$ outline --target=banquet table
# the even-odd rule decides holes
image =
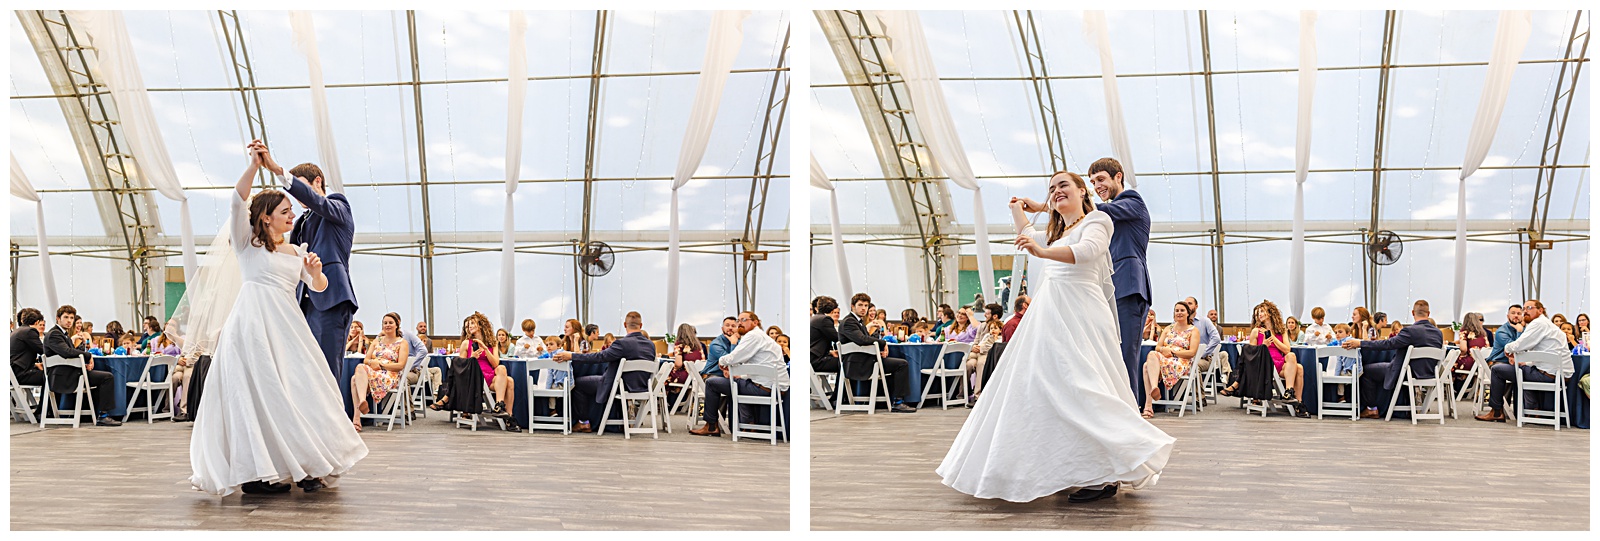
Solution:
[[[939,353],[943,347],[943,343],[901,343],[899,344],[888,344],[889,357],[904,358],[908,363],[908,373],[909,391],[904,402],[913,406],[922,400],[923,376],[921,370],[934,368]],[[964,358],[955,352],[945,356],[945,368],[959,369]]]
[[[129,397],[134,391],[127,387],[127,383],[138,381],[150,356],[138,355],[95,356],[95,369],[110,372],[113,377],[113,384],[117,392],[112,393],[115,398],[115,406],[107,410],[108,415],[119,419],[126,414]],[[157,382],[166,380],[167,368],[159,367],[151,371],[151,380]]]

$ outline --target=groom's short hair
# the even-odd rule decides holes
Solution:
[[[1095,173],[1103,171],[1114,179],[1119,175],[1123,174],[1123,169],[1119,161],[1114,158],[1109,157],[1105,157],[1097,160],[1091,164],[1088,170],[1088,176],[1092,177]]]
[[[324,177],[324,189],[326,189],[326,178],[319,166],[311,163],[302,163],[290,169],[291,176],[304,178],[307,183],[311,183],[315,178]]]

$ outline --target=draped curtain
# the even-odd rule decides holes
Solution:
[[[1300,16],[1298,84],[1298,98],[1295,165],[1295,197],[1291,243],[1292,247],[1289,276],[1290,293],[1289,314],[1297,318],[1304,318],[1305,296],[1305,235],[1304,212],[1304,185],[1308,174],[1311,149],[1311,140],[1313,101],[1317,79],[1317,55],[1315,25],[1317,17],[1317,11],[1301,11]]]
[[[666,316],[669,329],[676,327],[679,286],[679,255],[680,235],[679,212],[679,189],[688,182],[701,162],[713,128],[728,75],[742,42],[742,24],[749,14],[749,10],[729,11],[714,12],[709,32],[705,56],[673,179],[671,196],[666,299]]]
[[[313,121],[319,164],[323,172],[326,190],[331,193],[343,192],[342,177],[330,118],[322,65],[311,14],[307,11],[289,11],[294,47],[306,57],[309,75]]]
[[[53,271],[49,254],[42,201],[12,154],[10,158],[10,193],[15,197],[34,202],[36,218],[36,234],[38,247],[40,271],[45,295],[48,304],[41,311],[49,314],[60,305],[55,284]]]
[[[935,166],[956,185],[973,191],[975,242],[980,279],[979,292],[987,293],[996,285],[995,281],[981,187],[973,173],[944,98],[932,56],[918,15],[911,11],[882,11],[877,14],[889,39],[892,52],[910,96],[916,120]]]
[[[515,278],[514,274],[515,252],[513,239],[514,223],[514,195],[517,189],[522,155],[523,115],[527,81],[526,70],[527,59],[525,42],[526,22],[524,12],[514,9],[510,14],[508,94],[505,160],[505,199],[501,254],[501,310],[502,326],[508,329],[515,328]]]
[[[1096,10],[1084,11],[1083,25],[1086,37],[1097,50],[1101,69],[1101,77],[1112,150],[1114,157],[1121,163],[1125,182],[1128,188],[1136,189],[1137,185],[1128,137],[1125,118],[1123,114],[1107,27],[1105,12]]]
[[[180,232],[185,280],[190,279],[198,267],[188,201],[164,143],[137,61],[122,12],[116,11],[86,11],[72,13],[75,19],[82,20],[94,46],[100,75],[111,94],[123,134],[140,176],[166,198],[180,203]]]
[[[1470,128],[1465,154],[1458,181],[1453,302],[1452,306],[1454,321],[1462,321],[1466,270],[1466,180],[1481,166],[1493,141],[1509,93],[1513,75],[1531,32],[1531,12],[1507,10],[1500,13],[1496,34],[1482,92],[1473,123]]]
[[[839,216],[837,195],[832,182],[827,177],[813,154],[810,158],[810,183],[812,187],[827,190],[829,195],[829,215],[835,261],[842,291],[841,300],[847,298],[855,293],[849,272],[845,253]]]

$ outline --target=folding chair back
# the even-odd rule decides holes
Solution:
[[[927,399],[932,386],[935,380],[939,380],[941,388],[940,399],[941,410],[947,409],[950,396],[948,381],[952,377],[959,377],[958,386],[961,400],[965,401],[969,395],[969,389],[967,384],[966,355],[971,352],[972,344],[952,341],[948,341],[943,344],[933,367],[920,370],[926,382],[918,405],[919,410]],[[952,368],[948,366],[948,355],[961,354],[958,367]]]
[[[841,343],[839,351],[841,362],[836,388],[835,413],[839,414],[848,411],[863,411],[870,415],[875,412],[877,402],[882,401],[887,406],[892,405],[886,377],[883,369],[881,353],[876,345],[863,346],[852,343]],[[869,387],[869,394],[865,397],[855,396],[853,383],[846,375],[845,357],[855,353],[867,354],[873,356],[874,364],[871,375],[867,380]],[[867,399],[864,405],[859,401],[863,398]],[[883,395],[877,395],[881,386]]]
[[[89,393],[90,387],[84,361],[80,358],[68,358],[57,356],[46,356],[44,360],[45,378],[43,389],[43,399],[46,404],[44,414],[38,419],[41,428],[51,425],[69,425],[75,428],[80,427],[80,415],[94,415],[95,409],[93,398]],[[58,406],[59,398],[51,388],[51,368],[59,366],[73,367],[78,369],[77,384],[70,393],[74,395],[73,407],[69,410],[63,410]],[[60,416],[63,414],[70,415],[70,418]]]
[[[643,359],[639,360],[623,360],[618,370],[601,418],[595,429],[597,435],[603,434],[607,426],[622,425],[625,439],[631,439],[632,434],[649,434],[654,438],[658,438],[658,428],[661,423],[659,397],[654,388],[647,386],[645,391],[628,391],[624,383],[625,375],[632,373],[645,373],[653,377],[660,363],[654,359]],[[613,406],[619,406],[623,416],[622,420],[612,421],[609,414]],[[647,413],[651,419],[651,424],[647,429],[641,426]],[[633,415],[629,414],[630,404],[636,404]]]
[[[1348,415],[1353,422],[1359,420],[1360,412],[1359,368],[1353,369],[1348,376],[1337,373],[1337,359],[1360,354],[1358,351],[1347,350],[1337,346],[1323,346],[1316,349],[1317,363],[1315,378],[1320,398],[1319,398],[1317,418],[1322,420],[1326,414]],[[1325,385],[1347,385],[1349,390],[1347,403],[1328,399],[1332,396],[1326,392]]]
[[[1527,382],[1519,366],[1514,372],[1518,400],[1516,402],[1516,420],[1518,428],[1528,424],[1540,424],[1553,426],[1555,430],[1559,431],[1563,422],[1571,426],[1569,408],[1567,402],[1566,390],[1568,377],[1558,372],[1553,382]],[[1529,391],[1534,392],[1553,392],[1553,409],[1547,410],[1528,408],[1524,396]],[[1558,355],[1532,351],[1517,354],[1516,362],[1520,364],[1541,361],[1546,365],[1560,366]]]
[[[780,436],[788,442],[788,434],[781,411],[783,407],[781,392],[774,387],[769,394],[742,394],[736,382],[731,382],[732,406],[730,410],[730,422],[732,437],[736,443],[740,437],[769,440],[774,446]],[[780,368],[760,365],[741,364],[730,368],[733,377],[756,377],[775,382],[780,376]],[[745,423],[740,417],[740,405],[763,405],[768,407],[769,423]]]
[[[538,430],[558,430],[564,435],[571,434],[571,378],[565,383],[556,388],[551,385],[553,372],[567,372],[570,377],[571,365],[548,359],[534,359],[526,361],[527,371],[524,384],[529,415],[528,433]],[[541,398],[557,398],[560,402],[560,415],[536,415],[537,400]]]
[[[129,399],[122,422],[126,422],[133,412],[142,412],[146,414],[147,424],[151,424],[157,418],[171,418],[174,410],[172,378],[174,374],[174,368],[178,360],[176,357],[167,355],[156,355],[148,358],[138,380],[126,384],[127,388],[133,389],[132,395]],[[154,367],[165,367],[165,375],[161,381],[153,381],[151,373]],[[142,393],[145,399],[143,406],[137,406]],[[159,406],[164,401],[168,407],[163,412]]]

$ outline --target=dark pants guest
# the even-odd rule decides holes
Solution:
[[[813,359],[811,365],[814,373],[821,374],[835,374],[839,371],[840,363],[838,356],[827,356]]]
[[[890,389],[891,399],[895,402],[902,402],[909,393],[910,386],[908,373],[909,363],[905,359],[890,357],[886,357],[881,360]],[[850,379],[863,381],[870,378],[872,371],[870,361],[871,357],[862,356],[868,361],[860,361],[852,359],[846,368],[846,376]]]
[[[110,372],[98,370],[88,370],[88,383],[91,388],[92,397],[96,413],[102,416],[115,406],[115,395],[116,389],[113,376]],[[58,366],[51,369],[50,377],[52,390],[59,396],[63,396],[75,389],[77,385],[78,369]],[[38,383],[28,383],[36,377],[28,373],[28,381],[23,381],[23,375],[18,375],[19,383],[24,385],[37,384],[42,385],[42,371],[28,371],[40,373]]]
[[[1555,381],[1554,376],[1541,371],[1533,366],[1515,366],[1503,363],[1497,363],[1491,367],[1490,372],[1491,385],[1489,403],[1492,410],[1504,412],[1504,404],[1507,393],[1515,384],[1515,371],[1520,370],[1524,381],[1536,383],[1549,383]],[[1524,407],[1535,409],[1545,409],[1540,398],[1544,393],[1523,392],[1519,399],[1524,401]]]
[[[1388,405],[1388,396],[1384,391],[1383,387],[1390,363],[1399,361],[1364,363],[1362,368],[1363,372],[1359,380],[1361,391],[1361,406],[1365,408],[1382,408]]]
[[[599,425],[593,422],[603,414],[604,403],[596,403],[596,396],[603,392],[609,392],[609,389],[602,389],[603,383],[603,377],[599,375],[577,377],[572,389],[573,403],[572,413],[576,422],[589,423],[592,428],[599,429]]]
[[[718,412],[725,406],[724,401],[728,400],[731,407],[732,382],[726,377],[714,377],[706,380],[705,405],[703,419],[707,426],[718,426]],[[771,396],[771,390],[764,388],[746,378],[737,378],[736,380],[741,395]],[[781,402],[779,409],[784,421],[783,425],[785,430],[789,430],[788,392],[782,392],[780,398]],[[729,411],[729,417],[730,423],[737,422],[739,413]],[[767,411],[764,407],[760,411]],[[722,427],[726,429],[731,427]]]

